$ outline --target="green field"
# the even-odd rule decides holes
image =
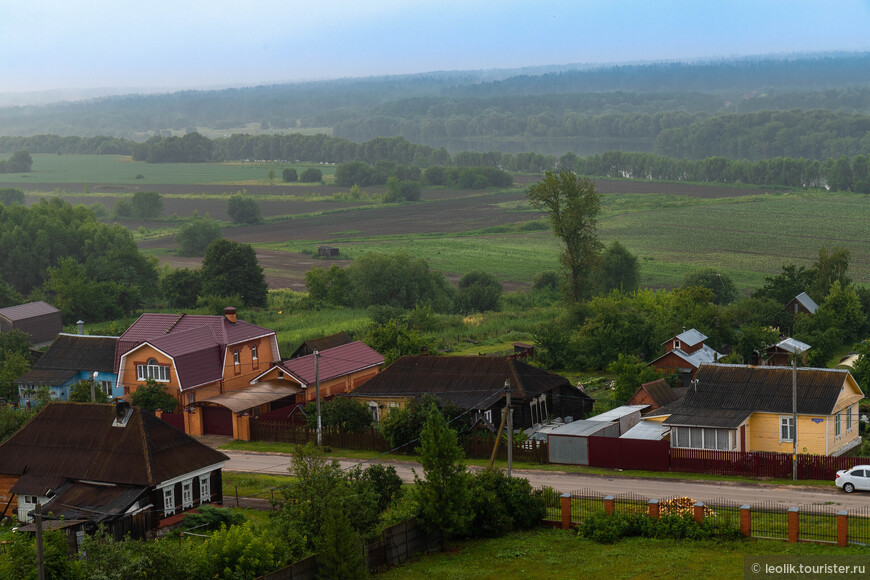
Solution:
[[[295,167],[299,173],[307,167],[315,166],[323,172],[325,178],[334,174],[334,167],[311,164],[302,164],[269,162],[255,163],[167,163],[151,164],[133,161],[129,156],[107,155],[60,155],[34,154],[31,174],[13,174],[14,180],[38,183],[115,184],[134,184],[145,188],[149,183],[158,184],[223,184],[228,183],[268,185],[267,174],[270,168],[275,170],[276,178],[274,184],[292,186],[280,183],[283,168]],[[143,179],[136,179],[136,175],[142,175]]]

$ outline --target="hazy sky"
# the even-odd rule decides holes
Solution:
[[[0,0],[0,93],[52,89],[110,87],[193,88],[448,70],[511,68],[535,65],[685,59],[798,52],[870,50],[870,0],[835,1],[693,0],[560,0],[556,1],[468,0],[134,0]]]

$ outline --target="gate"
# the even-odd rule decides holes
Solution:
[[[204,406],[199,408],[203,414],[203,433],[208,434],[233,436],[233,421],[232,412],[227,408],[220,406]]]

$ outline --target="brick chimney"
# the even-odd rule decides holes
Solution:
[[[229,306],[224,309],[224,314],[227,320],[231,323],[236,323],[236,308]]]

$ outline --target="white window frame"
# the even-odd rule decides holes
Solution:
[[[369,401],[367,404],[369,410],[372,416],[373,422],[379,422],[379,408],[377,402]]]
[[[174,489],[174,485],[172,485],[163,489],[164,507],[164,516],[167,516],[175,514],[175,504]]]
[[[200,504],[207,503],[211,502],[210,478],[210,474],[199,475],[200,497]]]
[[[99,382],[100,386],[103,392],[108,396],[112,396],[113,392],[113,385],[112,381],[107,381],[103,380]]]
[[[842,412],[835,413],[835,438],[838,438],[842,436],[842,422],[841,420]]]
[[[484,412],[484,416],[489,423],[492,424],[492,411],[493,410],[489,409],[485,411]]]
[[[851,432],[853,428],[852,412],[852,408],[850,405],[846,410],[846,422],[847,432]]]
[[[235,349],[233,352],[233,359],[235,367],[240,365],[240,356],[239,349]]]
[[[169,365],[161,365],[157,363],[156,359],[150,358],[145,365],[136,365],[137,373],[137,380],[141,381],[145,381],[150,378],[158,382],[162,382],[166,383],[170,382],[169,373]]]
[[[252,356],[252,360],[258,360],[258,352],[257,345],[252,345],[251,348]]]
[[[548,420],[548,413],[546,395],[542,394],[539,398],[539,410],[538,408],[539,414],[540,422],[543,423]]]
[[[736,430],[723,428],[713,428],[678,426],[672,427],[671,443],[671,447],[689,449],[728,451],[736,450],[736,440],[737,442]],[[697,445],[693,445],[692,438],[695,434],[697,441]],[[720,447],[720,443],[724,444],[725,448]],[[691,431],[696,428],[698,431]]]
[[[681,341],[677,339],[674,339],[674,349],[681,349]]]
[[[779,425],[779,439],[780,443],[785,442],[794,442],[794,417],[791,415],[781,415]],[[783,436],[783,427],[787,428],[789,437],[785,438]]]
[[[193,479],[189,479],[182,482],[182,509],[185,509],[193,507]]]

